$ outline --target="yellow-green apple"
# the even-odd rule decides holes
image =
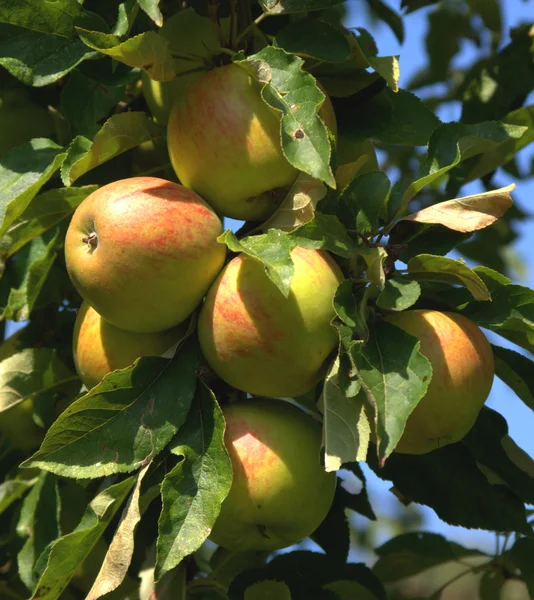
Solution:
[[[336,290],[343,277],[335,262],[324,252],[297,247],[291,253],[295,269],[287,299],[269,278],[261,262],[245,254],[238,255],[226,266],[209,291],[199,316],[198,329],[200,344],[207,362],[222,379],[236,388],[255,395],[279,397],[294,397],[303,394],[313,387],[324,373],[325,361],[336,346],[339,337],[330,322],[334,318],[333,299]]]
[[[130,331],[145,332],[164,331],[184,321],[199,303],[223,265],[225,257],[225,246],[216,241],[223,229],[220,220],[206,202],[193,192],[179,185],[162,179],[150,177],[134,177],[109,184],[92,193],[77,208],[68,229],[65,244],[66,265],[73,284],[84,299],[105,319],[116,326]]]
[[[216,25],[211,19],[198,15],[192,7],[180,11],[166,20],[159,33],[163,37],[169,42],[169,48],[174,57],[174,67],[177,74],[176,78],[170,81],[162,82],[152,80],[145,72],[142,76],[142,87],[145,98],[152,114],[157,123],[163,126],[167,124],[173,103],[187,88],[191,83],[197,80],[203,75],[202,68],[211,57],[221,47]],[[192,70],[195,72],[184,73]]]
[[[197,81],[176,101],[169,120],[167,135],[171,162],[182,184],[196,191],[210,203],[219,214],[238,219],[257,221],[264,220],[273,214],[285,196],[288,189],[299,173],[286,159],[281,146],[281,114],[263,101],[260,84],[242,67],[234,63],[212,70]],[[335,116],[330,102],[322,113],[324,121],[335,130]]]
[[[136,359],[142,356],[155,355],[160,355],[164,353],[180,340],[185,332],[185,327],[181,325],[165,331],[153,333],[143,333],[127,331],[116,327],[103,319],[88,303],[84,302],[79,310],[75,324],[73,339],[73,355],[77,373],[84,384],[90,389],[99,383],[105,375],[112,371],[125,368],[133,364]]]
[[[321,426],[305,413],[293,405],[273,399],[252,399],[226,406],[223,411],[226,420],[225,443],[233,466],[233,480],[231,490],[222,505],[220,514],[210,535],[211,540],[227,549],[236,551],[273,550],[295,544],[311,534],[325,518],[333,501],[336,478],[334,473],[326,473],[320,461],[321,437]]]
[[[395,451],[410,454],[422,454],[461,440],[472,427],[491,390],[494,374],[494,359],[490,344],[476,324],[460,314],[430,310],[409,310],[386,317],[388,321],[420,340],[420,350],[431,363],[433,374],[426,393],[408,418],[404,432]]]

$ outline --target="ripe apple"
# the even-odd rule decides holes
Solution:
[[[222,505],[221,512],[210,535],[212,541],[230,550],[241,551],[278,549],[297,543],[312,533],[326,517],[333,500],[336,478],[334,473],[326,473],[320,462],[321,426],[301,410],[287,403],[270,399],[255,399],[228,405],[223,409],[226,422],[225,443],[233,466],[233,480],[231,490]]]
[[[152,114],[157,123],[163,126],[167,124],[172,106],[175,100],[180,97],[191,83],[199,79],[203,74],[202,70],[182,75],[183,72],[201,68],[220,47],[220,43],[216,25],[211,19],[198,15],[193,8],[188,8],[178,12],[165,21],[158,33],[169,42],[170,51],[175,55],[174,66],[178,76],[171,81],[161,82],[152,80],[147,74],[143,72],[142,79],[142,87],[145,98]]]
[[[206,360],[216,373],[229,384],[250,394],[279,397],[294,397],[303,394],[313,387],[324,373],[325,361],[338,343],[337,333],[330,323],[335,316],[333,305],[334,294],[343,277],[339,268],[325,252],[296,247],[292,252],[294,271],[288,298],[284,296],[267,275],[261,262],[244,254],[239,255],[228,264],[210,289],[199,316],[198,329],[200,344]]]
[[[262,100],[260,84],[243,68],[235,63],[212,70],[192,85],[176,102],[170,116],[167,134],[171,162],[181,182],[204,197],[219,214],[237,219],[257,221],[265,220],[273,214],[299,173],[287,160],[283,153],[280,140],[281,115]],[[330,102],[321,114],[328,126],[335,130],[335,116]]]
[[[122,330],[104,320],[88,303],[84,302],[78,312],[74,330],[73,343],[73,355],[77,373],[84,384],[89,389],[98,384],[107,373],[130,366],[138,358],[142,356],[163,354],[183,337],[186,328],[182,325],[162,332],[152,333],[141,333]]]
[[[472,427],[491,390],[494,374],[494,359],[490,345],[481,330],[470,320],[460,314],[427,310],[410,310],[389,316],[387,320],[420,340],[420,350],[432,364],[433,375],[426,393],[409,417],[402,437],[394,451],[410,454],[423,454],[462,439]]]
[[[150,177],[135,177],[108,184],[88,196],[75,211],[66,236],[65,249],[67,270],[75,287],[85,300],[105,319],[116,326],[129,331],[144,332],[164,331],[182,322],[192,313],[223,266],[226,250],[215,238],[223,231],[220,220],[207,204],[193,192],[179,185],[162,179]]]

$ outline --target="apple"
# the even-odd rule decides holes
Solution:
[[[200,69],[220,48],[217,26],[211,19],[198,15],[193,8],[188,8],[178,12],[165,21],[158,34],[169,41],[170,51],[175,55],[174,66],[178,76],[170,81],[161,82],[152,80],[144,71],[142,75],[142,89],[149,108],[156,122],[163,126],[167,125],[171,109],[175,100],[180,97],[191,83],[199,79],[204,74],[201,70],[186,74],[181,73],[195,69]]]
[[[330,323],[335,316],[333,305],[334,294],[343,277],[338,265],[324,252],[297,247],[290,254],[295,265],[288,298],[284,296],[267,275],[261,262],[245,254],[238,255],[224,269],[209,291],[199,316],[198,331],[201,348],[209,365],[224,381],[240,390],[256,395],[279,397],[293,397],[301,395],[311,389],[325,372],[326,360],[338,343],[338,335]]]
[[[150,177],[135,177],[108,184],[88,196],[77,208],[68,229],[65,242],[66,265],[73,284],[84,299],[105,319],[117,327],[136,332],[157,332],[166,330],[184,321],[194,310],[223,266],[226,252],[224,245],[216,241],[222,230],[222,224],[210,207],[195,193],[179,185],[162,179]]]
[[[0,405],[0,434],[10,441],[13,448],[26,452],[31,451],[40,446],[45,434],[45,430],[41,428],[34,422],[33,417],[34,405],[31,396],[18,404],[7,407]],[[5,366],[0,363],[0,371]]]
[[[476,324],[462,315],[432,310],[409,310],[390,316],[385,319],[420,340],[420,350],[432,364],[433,375],[426,393],[409,417],[402,438],[394,451],[409,454],[423,454],[462,439],[472,427],[491,390],[494,374],[494,359],[490,344]]]
[[[136,359],[142,356],[163,354],[183,337],[186,328],[182,325],[162,332],[150,333],[141,333],[128,331],[118,328],[104,320],[88,303],[84,302],[78,312],[74,330],[73,343],[73,353],[76,370],[83,383],[90,389],[99,383],[105,375],[112,371],[125,368],[133,364]]]
[[[327,515],[333,500],[336,482],[335,473],[326,473],[320,461],[322,430],[320,424],[298,408],[288,403],[271,399],[253,399],[226,406],[223,410],[226,421],[225,444],[230,456],[233,470],[233,480],[231,490],[222,505],[220,514],[210,535],[212,541],[229,550],[242,551],[280,549],[296,543],[313,533]]]
[[[207,200],[219,214],[237,219],[257,221],[265,220],[274,213],[298,175],[298,171],[286,159],[281,146],[281,114],[265,103],[261,95],[261,85],[243,68],[235,63],[211,70],[192,85],[176,102],[170,116],[167,134],[171,162],[182,184],[194,190]],[[335,130],[335,117],[331,103],[327,103],[322,114],[324,121]]]

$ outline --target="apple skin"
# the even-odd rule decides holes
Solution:
[[[90,389],[99,383],[105,375],[115,370],[125,368],[133,364],[138,357],[151,355],[162,355],[183,337],[186,329],[183,325],[162,332],[152,333],[144,333],[132,332],[120,329],[104,320],[88,303],[84,302],[78,312],[73,335],[73,353],[76,370],[83,383]]]
[[[491,390],[494,374],[494,359],[490,344],[476,324],[460,314],[428,310],[410,310],[388,316],[386,320],[420,340],[420,350],[431,362],[433,373],[427,392],[408,418],[404,432],[395,452],[411,454],[423,454],[461,440],[472,427]]]
[[[65,248],[67,270],[75,287],[84,299],[105,319],[117,327],[130,331],[143,332],[164,331],[182,322],[192,313],[223,266],[226,252],[224,245],[217,242],[217,237],[222,231],[222,225],[218,217],[200,197],[180,185],[161,179],[150,177],[135,177],[108,184],[87,197],[75,211],[66,235]]]
[[[211,540],[227,549],[236,551],[275,550],[295,544],[311,534],[325,518],[333,501],[336,482],[335,473],[326,473],[320,461],[322,432],[320,424],[295,406],[272,399],[254,399],[228,405],[223,410],[226,421],[225,443],[233,466],[233,480],[231,489],[221,508],[221,512],[210,535]]]
[[[236,219],[258,221],[265,220],[274,213],[285,196],[287,190],[299,173],[285,158],[280,141],[281,115],[262,100],[260,84],[243,68],[234,63],[212,70],[192,85],[176,102],[170,116],[167,134],[171,162],[182,184],[194,190],[207,200],[219,214]],[[324,120],[331,128],[335,128],[335,116],[330,102],[322,114]]]
[[[338,343],[338,335],[330,323],[335,316],[333,305],[334,293],[344,277],[335,262],[324,252],[297,247],[291,252],[295,270],[287,299],[267,276],[261,262],[249,256],[242,254],[233,259],[224,269],[209,291],[199,316],[198,331],[201,348],[209,365],[226,382],[236,388],[254,395],[278,397],[294,397],[304,394],[313,387],[324,373],[325,361]]]

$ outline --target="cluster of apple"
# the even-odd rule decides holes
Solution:
[[[280,140],[280,116],[262,100],[260,85],[244,68],[234,64],[213,69],[189,87],[174,103],[167,129],[169,151],[174,169],[182,185],[153,177],[136,177],[108,184],[87,197],[75,212],[66,237],[66,265],[73,283],[85,301],[77,317],[74,335],[74,357],[79,376],[89,389],[111,371],[131,364],[138,356],[164,353],[184,336],[185,321],[200,305],[197,333],[205,361],[226,383],[254,397],[223,407],[227,425],[225,440],[234,470],[233,484],[210,538],[230,550],[271,550],[294,544],[313,532],[327,515],[334,496],[336,474],[325,472],[320,461],[321,426],[296,406],[273,398],[295,398],[311,390],[324,376],[328,360],[339,342],[331,323],[335,316],[332,300],[344,274],[327,252],[297,247],[291,253],[294,269],[288,298],[283,296],[257,260],[243,253],[226,263],[226,246],[216,240],[223,230],[219,215],[258,222],[271,216],[299,173],[283,155]],[[493,375],[491,349],[477,326],[460,316],[428,311],[410,311],[387,318],[421,340],[421,348],[433,365],[434,376],[426,397],[412,414],[398,450],[420,454],[436,447],[436,440],[456,441],[466,434],[488,394]],[[324,122],[335,136],[335,116],[329,100],[321,112]],[[455,412],[448,422],[439,413],[445,403],[453,406]],[[464,394],[472,396],[469,402],[462,402]]]

